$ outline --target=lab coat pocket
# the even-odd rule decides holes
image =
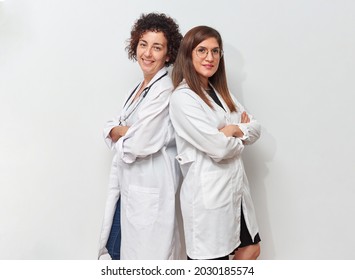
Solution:
[[[226,206],[231,203],[232,199],[232,180],[231,176],[229,176],[228,172],[217,170],[219,171],[213,171],[206,173],[201,176],[201,180],[203,201],[206,209],[213,209],[220,208]]]
[[[128,198],[126,213],[127,211],[127,218],[129,222],[135,225],[148,226],[152,224],[156,221],[158,213],[159,203],[159,188],[153,188],[141,187],[133,185],[129,185]]]

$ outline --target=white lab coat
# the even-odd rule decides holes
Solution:
[[[238,111],[231,113],[221,96],[216,92],[226,112],[219,106],[206,94],[214,106],[214,110],[209,107],[201,98],[190,89],[184,81],[173,93],[170,102],[170,116],[176,132],[176,141],[178,152],[177,158],[180,164],[184,179],[181,188],[180,198],[185,234],[187,255],[194,259],[210,259],[225,256],[229,254],[240,245],[240,213],[242,205],[247,227],[253,239],[258,232],[258,228],[253,204],[241,156],[245,144],[250,144],[256,141],[260,135],[260,125],[249,115],[251,123],[240,123],[241,113],[245,110],[240,103],[234,100]],[[243,139],[228,137],[218,130],[228,124],[238,124],[244,133]]]
[[[176,193],[181,182],[179,166],[175,158],[177,154],[173,128],[168,113],[168,107],[172,89],[172,83],[169,76],[165,76],[153,85],[145,97],[141,94],[142,101],[126,121],[126,125],[130,126],[125,136],[121,137],[115,144],[108,135],[113,127],[119,125],[119,117],[127,116],[135,104],[130,104],[135,94],[133,94],[123,109],[120,116],[107,124],[104,130],[104,138],[111,149],[115,150],[115,155],[112,164],[109,187],[104,219],[100,241],[99,258],[107,252],[106,246],[112,223],[117,199],[121,195],[121,259],[181,259],[181,247],[176,215]],[[157,73],[148,86],[164,74],[168,70],[164,68]]]

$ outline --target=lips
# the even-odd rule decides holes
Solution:
[[[145,65],[149,65],[154,63],[155,62],[151,60],[141,59],[142,61]]]
[[[208,69],[212,69],[214,66],[215,65],[209,64],[203,64],[203,68],[204,67]]]

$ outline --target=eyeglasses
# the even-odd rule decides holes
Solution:
[[[218,59],[222,58],[223,54],[223,50],[218,48],[215,48],[211,50],[206,49],[208,48],[203,47],[200,47],[196,48],[196,54],[199,58],[204,59],[207,57],[209,52],[211,52],[213,58],[218,58]]]

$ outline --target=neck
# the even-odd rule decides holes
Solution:
[[[143,88],[147,86],[152,79],[154,77],[150,76],[148,77],[146,76],[145,75],[142,85]]]
[[[202,86],[204,90],[210,90],[211,88],[209,84],[203,84],[203,86]]]
[[[201,85],[203,89],[208,89],[209,87],[209,83],[208,79],[201,79]]]
[[[149,83],[154,77],[162,68],[157,71],[153,73],[144,73],[144,79],[143,83],[145,86],[149,84]]]

